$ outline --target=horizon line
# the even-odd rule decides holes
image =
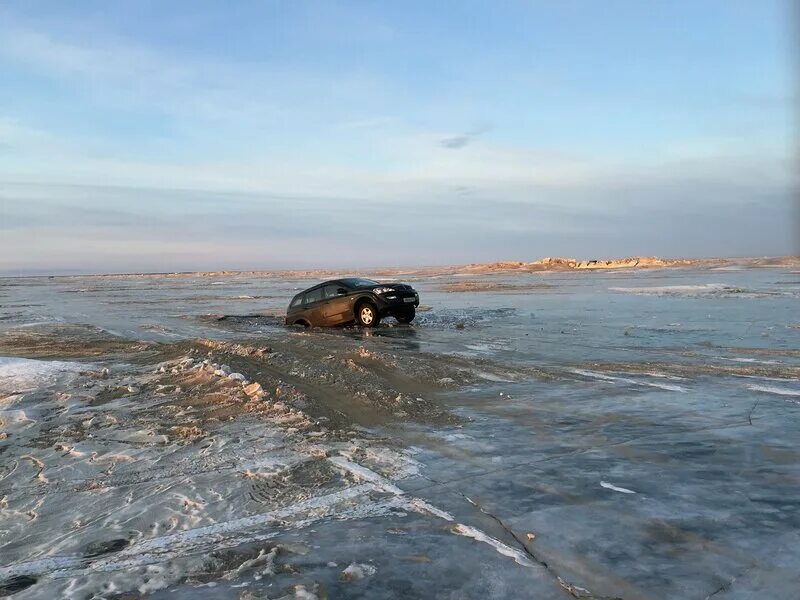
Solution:
[[[621,261],[646,258],[664,261],[716,261],[795,260],[800,260],[799,254],[744,256],[693,256],[671,257],[636,255],[610,258],[588,259],[578,259],[571,257],[544,256],[530,261],[515,259],[503,259],[490,262],[480,262],[445,264],[359,267],[291,268],[257,269],[234,269],[151,271],[80,272],[78,271],[58,273],[48,272],[36,274],[12,275],[0,272],[0,278],[7,279],[40,278],[107,277],[140,276],[168,276],[207,275],[218,274],[222,275],[261,274],[318,273],[339,273],[347,271],[370,273],[378,273],[382,271],[422,270],[433,269],[453,269],[461,267],[476,267],[509,264],[531,265],[547,259],[582,262]],[[667,267],[691,266],[693,265],[663,265]],[[575,270],[604,270],[603,269],[577,269]]]

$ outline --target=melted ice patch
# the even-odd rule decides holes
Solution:
[[[29,392],[51,384],[61,375],[67,373],[76,373],[80,370],[85,369],[86,365],[72,362],[60,361],[50,361],[5,357],[0,357],[0,395]]]

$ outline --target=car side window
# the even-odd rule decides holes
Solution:
[[[344,294],[339,294],[339,290],[343,290],[347,292],[341,284],[332,284],[324,286],[323,290],[325,299],[333,298]]]
[[[322,299],[323,288],[318,288],[305,293],[304,298],[304,306],[318,301]]]
[[[295,296],[291,303],[290,307],[295,307],[300,306],[303,302],[304,295],[302,294],[297,294],[299,295]]]

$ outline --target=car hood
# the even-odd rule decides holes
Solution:
[[[357,288],[360,290],[372,290],[378,288],[390,288],[397,291],[414,291],[413,287],[409,285],[400,283],[377,283],[379,284],[367,286],[362,288]]]

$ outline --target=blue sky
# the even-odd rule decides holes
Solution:
[[[797,68],[791,2],[744,0],[669,2],[614,1],[432,2],[43,2],[30,0],[0,3],[0,273],[336,267],[454,263],[564,255],[586,258],[637,254],[680,256],[797,254],[796,141]]]

